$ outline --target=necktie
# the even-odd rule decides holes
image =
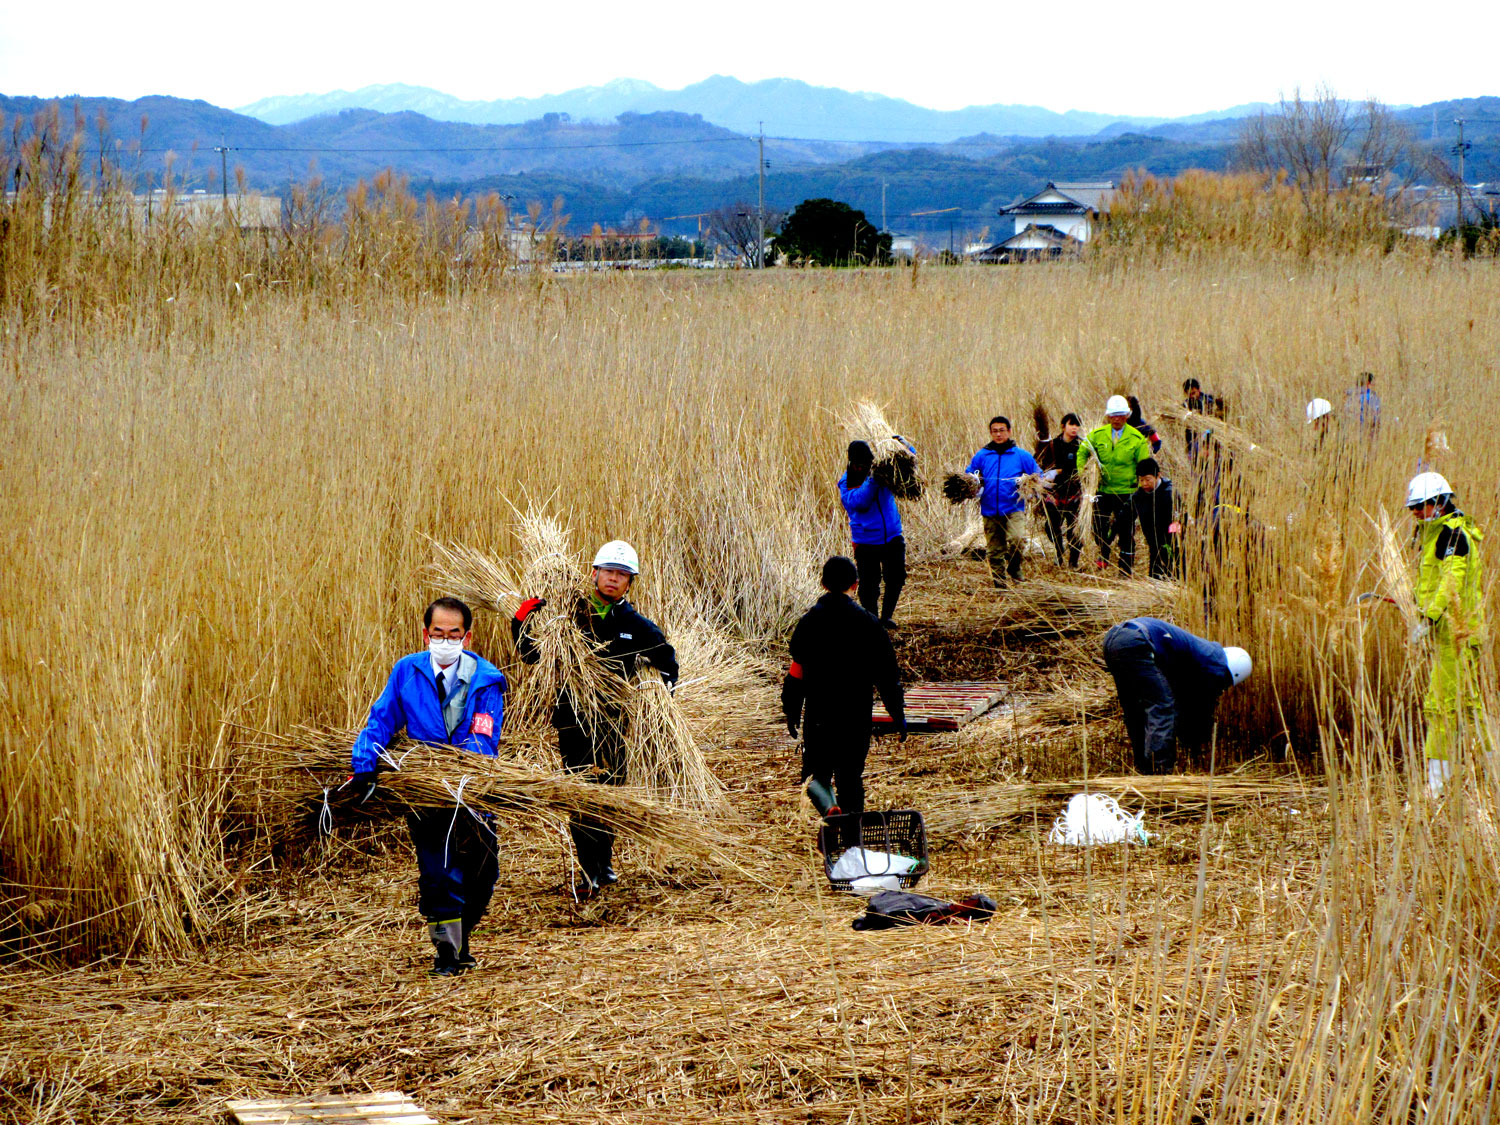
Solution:
[[[439,699],[440,703],[445,702],[447,693],[445,680],[446,676],[444,672],[439,672],[436,680]]]

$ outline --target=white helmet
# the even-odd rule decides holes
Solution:
[[[1234,685],[1238,685],[1248,679],[1252,671],[1252,661],[1248,652],[1242,648],[1230,646],[1224,646],[1224,653],[1232,679]]]
[[[1306,411],[1307,420],[1309,424],[1332,412],[1332,405],[1328,400],[1321,398],[1315,398],[1307,404]]]
[[[1105,409],[1105,415],[1130,415],[1130,407],[1127,399],[1121,395],[1113,395],[1108,398]]]
[[[639,575],[639,560],[636,551],[628,542],[621,540],[614,540],[603,545],[596,554],[592,564],[593,568],[608,568],[620,570],[633,575]]]
[[[1428,471],[1420,473],[1413,477],[1407,487],[1406,507],[1412,508],[1427,502],[1453,495],[1453,490],[1449,483],[1440,473]]]

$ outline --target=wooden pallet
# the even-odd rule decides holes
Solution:
[[[952,731],[975,719],[1005,699],[1008,694],[1007,685],[997,682],[962,682],[940,683],[925,682],[908,685],[905,690],[905,708],[908,729],[912,731]],[[891,724],[891,717],[881,703],[875,702],[871,716],[879,732],[879,724]]]
[[[329,1095],[307,1099],[240,1100],[228,1102],[228,1110],[241,1125],[312,1125],[316,1123],[335,1123],[339,1125],[439,1125],[404,1093],[392,1091],[350,1096]]]

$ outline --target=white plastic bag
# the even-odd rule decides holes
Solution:
[[[849,880],[894,877],[911,872],[918,866],[918,859],[901,855],[855,847],[847,850],[839,855],[829,871],[830,879]],[[899,882],[896,887],[874,886],[872,891],[883,889],[899,889]]]
[[[1144,812],[1132,815],[1121,808],[1113,797],[1095,793],[1074,795],[1055,822],[1048,838],[1050,843],[1082,846],[1125,842],[1149,844],[1150,836],[1143,826]]]
[[[882,891],[902,889],[900,876],[893,875],[867,875],[852,879],[850,883],[850,890],[859,895],[869,897]]]

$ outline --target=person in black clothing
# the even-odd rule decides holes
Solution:
[[[1132,746],[1136,771],[1145,774],[1168,773],[1175,767],[1177,742],[1197,746],[1207,739],[1218,699],[1225,690],[1246,680],[1253,665],[1247,651],[1205,640],[1163,620],[1141,616],[1111,627],[1102,644],[1105,662],[1115,682]]]
[[[601,660],[628,682],[634,677],[639,662],[644,661],[660,673],[669,690],[674,689],[679,675],[678,657],[660,629],[624,599],[639,569],[638,556],[628,543],[616,540],[602,546],[593,563],[593,589],[570,610],[576,624],[598,646]],[[625,758],[617,708],[600,706],[584,707],[564,690],[554,705],[551,721],[558,734],[558,749],[566,770],[586,774],[605,784],[625,784]],[[569,825],[582,878],[573,892],[579,897],[591,897],[603,887],[617,883],[618,877],[612,866],[613,830],[595,819],[575,814]],[[518,607],[511,628],[522,661],[535,664],[540,656],[526,626],[532,614],[547,604],[545,599],[529,598]]]
[[[1180,529],[1174,510],[1174,495],[1171,481],[1162,476],[1156,460],[1148,457],[1136,465],[1138,487],[1132,498],[1136,520],[1148,549],[1150,578],[1161,579],[1171,578],[1176,566],[1176,537]]]
[[[1184,405],[1188,411],[1218,418],[1224,417],[1224,403],[1218,396],[1203,392],[1198,379],[1190,377],[1183,382]],[[1206,435],[1189,426],[1184,429],[1184,444],[1189,464],[1194,465],[1200,455]]]
[[[1038,430],[1038,440],[1035,448],[1036,462],[1043,472],[1043,480],[1050,483],[1050,489],[1044,496],[1042,507],[1048,534],[1055,550],[1059,567],[1064,565],[1065,546],[1068,566],[1077,569],[1081,555],[1082,541],[1078,521],[1082,498],[1080,481],[1077,472],[1077,456],[1080,443],[1081,421],[1074,412],[1062,416],[1062,433],[1049,439],[1044,428],[1045,414],[1039,410],[1034,415]]]
[[[824,817],[864,812],[863,774],[872,731],[872,703],[877,690],[903,742],[906,737],[904,700],[892,643],[878,620],[852,600],[859,576],[853,561],[837,555],[824,564],[821,581],[826,593],[799,620],[790,642],[790,664],[782,690],[782,706],[791,737],[803,730],[802,777],[812,801]]]
[[[1144,418],[1142,406],[1137,396],[1133,395],[1126,396],[1130,411],[1127,424],[1138,430],[1146,439],[1153,454],[1160,452],[1162,440],[1155,427]]]

